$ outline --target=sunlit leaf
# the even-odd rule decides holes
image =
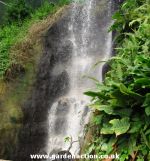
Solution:
[[[130,126],[129,118],[125,117],[127,118],[118,119],[114,119],[110,121],[110,125],[111,123],[112,125],[111,129],[115,132],[116,136],[120,135],[125,133],[129,130]]]

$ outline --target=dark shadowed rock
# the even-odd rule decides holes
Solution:
[[[37,154],[41,151],[46,147],[46,141],[48,133],[48,129],[47,120],[48,111],[55,100],[56,99],[68,91],[69,86],[69,82],[68,73],[63,68],[59,73],[54,75],[53,71],[56,66],[60,63],[64,63],[70,60],[70,50],[72,50],[72,44],[64,38],[67,36],[67,24],[69,15],[65,15],[49,29],[46,35],[44,40],[45,48],[43,55],[40,61],[39,68],[37,74],[36,82],[35,82],[33,91],[31,96],[25,104],[23,108],[24,116],[23,122],[23,126],[20,132],[19,141],[15,155],[13,159],[15,161],[29,161],[33,159],[30,158],[30,154]],[[63,42],[60,41],[63,36]],[[37,159],[39,161],[42,159]]]

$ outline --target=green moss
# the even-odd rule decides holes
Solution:
[[[22,125],[22,117],[23,119],[22,107],[25,102],[27,99],[31,94],[32,89],[32,85],[35,79],[36,73],[35,71],[37,66],[38,58],[42,52],[42,50],[37,51],[40,52],[35,56],[37,57],[33,57],[32,63],[30,63],[26,64],[26,74],[24,75],[20,78],[18,78],[13,81],[8,83],[2,82],[1,83],[2,86],[6,86],[3,89],[3,93],[0,98],[1,98],[0,119],[1,117],[0,128],[0,147],[4,147],[0,150],[0,156],[1,156],[6,159],[10,159],[14,154],[13,155],[16,143],[17,145],[19,131]]]

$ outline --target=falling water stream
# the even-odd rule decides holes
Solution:
[[[66,63],[61,63],[57,64],[57,66],[53,68],[53,74],[61,73],[61,70],[65,70],[68,74],[69,80],[69,88],[68,92],[61,96],[56,99],[53,103],[49,109],[48,114],[48,126],[49,124],[48,133],[47,144],[46,149],[47,153],[59,152],[59,151],[68,149],[70,143],[65,143],[65,137],[71,137],[73,141],[77,141],[72,146],[70,152],[73,154],[78,154],[80,151],[80,143],[83,138],[84,134],[84,126],[88,123],[90,116],[90,110],[87,106],[89,102],[89,98],[84,95],[83,93],[94,86],[92,81],[85,76],[94,77],[100,81],[102,80],[102,63],[95,68],[93,68],[94,64],[98,61],[102,61],[107,60],[110,55],[111,51],[111,46],[112,38],[111,33],[107,32],[111,22],[111,0],[86,0],[81,3],[79,3],[74,0],[74,1],[69,12],[69,20],[67,24],[67,35],[64,41],[69,41],[72,47],[71,54],[71,59]]]
[[[44,51],[40,60],[37,75],[31,95],[31,96],[26,102],[23,107],[24,113],[23,125],[21,130],[18,144],[14,158],[17,161],[27,161],[31,160],[30,155],[33,154],[41,154],[45,153],[52,154],[56,154],[59,152],[68,150],[70,143],[64,141],[66,137],[72,138],[72,141],[76,141],[69,150],[74,155],[79,154],[85,135],[85,126],[89,121],[91,113],[88,105],[90,101],[88,97],[83,94],[86,91],[94,87],[94,82],[87,77],[93,77],[102,82],[102,63],[95,67],[94,64],[98,62],[107,60],[110,56],[111,52],[112,34],[108,33],[108,29],[111,24],[112,6],[113,0],[78,0],[74,0],[70,6],[62,14],[59,18],[48,30],[44,38]]]

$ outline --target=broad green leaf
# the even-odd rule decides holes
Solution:
[[[112,93],[111,91],[111,96],[114,100],[114,98],[117,99],[117,105],[118,103],[117,107],[119,105],[121,107],[125,107],[128,103],[127,99],[128,101],[128,95],[125,95],[121,93],[119,89],[114,89]],[[109,101],[111,101],[110,99]]]
[[[137,139],[137,136],[135,135],[131,135],[128,141],[128,152],[131,156],[135,151],[137,151],[136,143]]]
[[[113,135],[109,140],[107,143],[108,148],[107,149],[107,154],[110,154],[114,148],[115,143],[116,145],[117,140],[115,136]]]
[[[85,94],[85,95],[93,97],[97,97],[99,93],[97,92],[88,91],[83,93]]]
[[[88,91],[83,93],[86,95],[92,97],[96,97],[104,99],[108,99],[108,97],[99,92]]]
[[[101,134],[113,134],[114,132],[115,131],[111,130],[111,125],[107,124],[104,124],[102,127],[101,132],[100,130]]]
[[[103,145],[102,143],[101,150],[103,151],[107,151],[108,147],[108,144],[104,143]]]
[[[145,143],[149,149],[150,151],[150,144],[146,136],[142,130],[141,133],[143,139]]]
[[[146,97],[142,106],[143,107],[145,107],[145,112],[147,116],[150,116],[150,93],[148,93],[147,92]]]
[[[145,86],[150,85],[150,79],[148,78],[140,78],[135,80],[135,85]]]
[[[120,12],[119,11],[115,13],[112,17],[114,20],[122,20],[123,18]]]
[[[141,121],[137,121],[135,122],[131,122],[130,131],[129,129],[128,133],[136,133],[140,131],[138,130],[140,130],[142,126],[142,122]]]
[[[93,116],[92,121],[95,125],[97,125],[101,123],[102,121],[103,114],[102,116],[102,114],[100,115]]]
[[[145,108],[145,112],[147,116],[150,116],[150,106],[149,106]]]
[[[125,133],[129,130],[130,126],[129,118],[127,117],[120,119],[114,119],[109,122],[112,124],[111,130],[112,129],[116,135],[117,136]]]
[[[123,154],[121,155],[119,160],[122,161],[124,161],[128,159],[128,154]]]
[[[150,133],[150,129],[148,129],[145,133],[145,135],[149,135]]]
[[[137,158],[137,161],[145,161],[144,158]]]
[[[123,94],[128,95],[137,99],[142,99],[143,97],[141,95],[130,90],[123,84],[120,84],[120,90]]]
[[[150,127],[150,116],[148,116],[144,114],[144,118],[143,122],[144,120],[144,125],[143,129],[144,131],[148,128]]]
[[[107,105],[102,105],[94,104],[89,106],[99,111],[103,111],[108,114],[112,114],[113,112],[113,108],[111,106]]]
[[[147,92],[146,97],[142,106],[143,107],[145,107],[150,106],[150,93],[148,93]]]
[[[142,19],[141,18],[137,18],[139,19],[136,19],[130,22],[129,24],[130,28],[133,24],[139,22],[137,23],[141,23]]]
[[[131,115],[132,111],[132,109],[126,108],[121,108],[119,109],[115,109],[114,112],[115,115],[118,115],[122,117],[129,117]]]

